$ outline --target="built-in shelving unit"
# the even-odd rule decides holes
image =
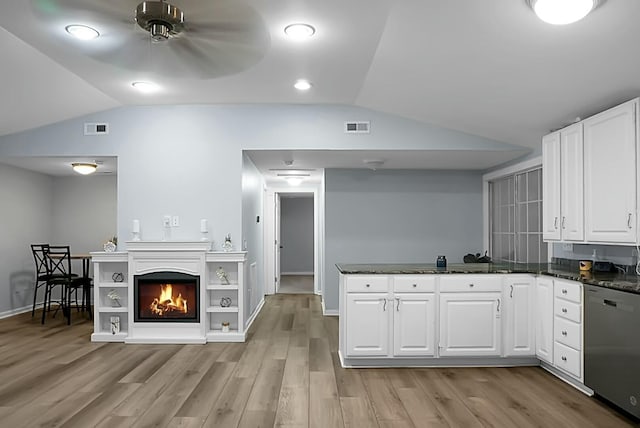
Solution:
[[[91,254],[94,266],[94,332],[90,339],[95,342],[123,342],[127,335],[129,325],[128,290],[128,257],[126,252],[102,252]],[[118,326],[114,333],[112,322],[116,323],[116,317]],[[110,298],[109,294],[118,296],[117,300]]]

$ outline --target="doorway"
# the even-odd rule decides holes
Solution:
[[[283,193],[280,197],[279,245],[278,246],[279,254],[280,274],[276,292],[291,294],[314,294],[314,201],[313,194]]]

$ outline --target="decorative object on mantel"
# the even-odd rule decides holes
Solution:
[[[233,249],[233,245],[231,239],[231,235],[229,234],[228,233],[225,237],[224,242],[222,246],[223,251],[226,252],[231,252]]]
[[[202,241],[207,241],[208,239],[208,226],[207,219],[201,219],[200,222],[200,231],[202,235],[201,240]]]
[[[222,284],[229,285],[230,283],[226,271],[222,268],[224,267],[218,267],[216,270],[216,274],[220,280],[221,280]]]
[[[107,295],[107,296],[111,301],[111,306],[114,307],[120,307],[122,306],[120,302],[120,297],[116,290],[115,289],[111,289]]]
[[[119,272],[114,272],[112,275],[112,280],[117,283],[121,283],[124,281],[124,277],[123,273]]]
[[[232,299],[228,297],[222,297],[220,300],[220,306],[224,308],[230,307],[232,302]]]
[[[134,219],[132,223],[132,241],[140,241],[140,222],[138,219]]]
[[[116,250],[117,244],[118,241],[117,236],[113,236],[104,243],[103,248],[105,252],[113,252]]]
[[[229,331],[230,322],[225,321],[221,323],[222,328],[222,332],[224,333],[228,333]]]
[[[118,316],[110,316],[111,333],[114,335],[120,333],[120,317]]]

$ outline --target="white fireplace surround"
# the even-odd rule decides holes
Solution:
[[[129,272],[128,283],[134,285],[134,276],[157,272],[180,272],[200,277],[199,306],[200,321],[195,323],[171,322],[156,323],[152,322],[134,322],[135,305],[129,305],[128,316],[130,322],[129,335],[124,339],[125,343],[147,344],[151,343],[194,344],[203,344],[207,342],[205,317],[206,313],[205,303],[206,299],[204,283],[206,285],[206,253],[211,249],[211,243],[206,241],[188,242],[166,241],[131,241],[127,243]],[[133,286],[129,286],[128,291],[128,302],[134,302]]]

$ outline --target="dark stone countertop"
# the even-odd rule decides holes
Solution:
[[[524,264],[504,263],[448,264],[446,268],[438,268],[432,263],[422,263],[392,264],[381,263],[377,264],[335,264],[341,274],[473,274],[515,274],[520,273],[546,275],[555,277],[618,290],[640,294],[640,278],[634,274],[625,274],[614,272],[581,272],[576,268],[561,264]]]

